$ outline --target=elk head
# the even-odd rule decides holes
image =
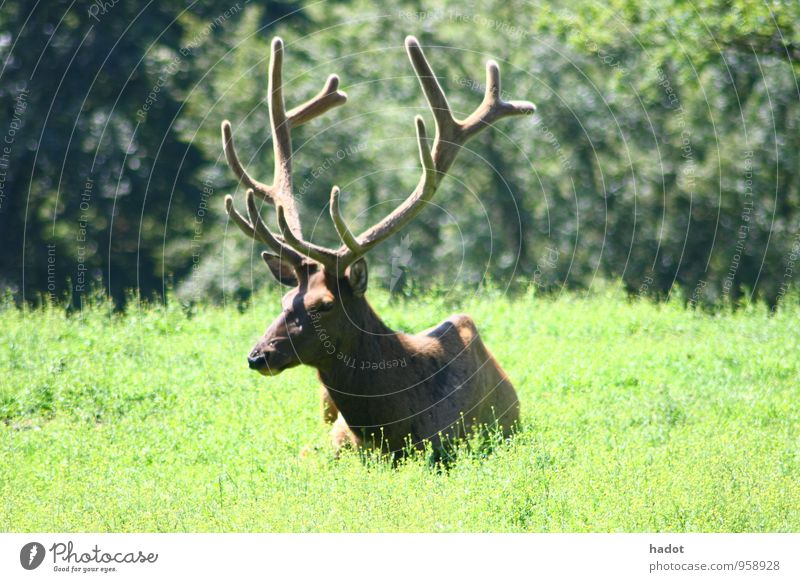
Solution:
[[[423,118],[417,115],[415,122],[422,172],[416,187],[402,204],[376,224],[357,236],[352,233],[340,211],[338,186],[332,188],[329,207],[332,222],[343,244],[337,249],[326,248],[304,240],[293,196],[291,130],[346,101],[347,95],[338,90],[339,78],[331,74],[320,93],[302,105],[285,111],[282,82],[283,41],[276,37],[272,42],[268,85],[270,122],[274,156],[274,176],[272,185],[254,180],[240,162],[234,147],[231,125],[227,120],[222,123],[223,146],[228,164],[246,190],[247,218],[235,209],[231,195],[225,198],[226,212],[244,233],[268,246],[272,250],[261,254],[277,281],[293,288],[283,297],[283,311],[248,356],[249,367],[269,376],[302,363],[315,365],[335,355],[338,347],[347,345],[350,336],[363,332],[360,318],[370,311],[364,297],[368,279],[365,254],[413,220],[431,198],[465,142],[485,127],[506,116],[532,114],[536,106],[526,101],[505,101],[500,98],[499,68],[496,62],[488,61],[486,69],[486,89],[482,104],[464,120],[454,118],[446,98],[416,38],[409,36],[404,44],[434,118],[435,134],[431,147]],[[261,218],[259,201],[275,206],[279,234],[269,229]]]

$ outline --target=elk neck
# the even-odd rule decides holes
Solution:
[[[341,399],[347,400],[347,396],[338,396],[343,393],[355,395],[373,395],[383,386],[392,385],[391,379],[397,374],[407,375],[413,364],[413,350],[409,349],[409,336],[393,330],[387,326],[369,304],[364,297],[356,299],[348,310],[350,329],[340,334],[336,352],[316,366],[322,383],[327,387],[332,388],[332,396],[339,406]]]

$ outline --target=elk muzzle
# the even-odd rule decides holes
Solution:
[[[262,353],[255,354],[251,353],[248,357],[248,362],[249,368],[255,370],[259,370],[263,367],[265,367],[268,365],[266,355]]]
[[[291,345],[284,347],[289,349],[280,349],[276,342],[271,342],[265,345],[259,343],[250,353],[247,359],[249,368],[267,376],[274,376],[286,369],[298,364],[293,359],[293,350]],[[290,343],[287,339],[286,343]]]

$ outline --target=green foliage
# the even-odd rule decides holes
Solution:
[[[447,472],[432,471],[423,455],[394,468],[375,459],[365,462],[352,453],[334,461],[319,408],[317,380],[312,369],[300,367],[268,380],[249,371],[244,357],[277,307],[277,290],[261,296],[242,313],[234,306],[198,306],[187,313],[179,304],[128,307],[125,316],[100,303],[68,316],[55,307],[22,311],[4,302],[0,321],[0,531],[586,531],[797,531],[800,526],[800,433],[800,352],[796,327],[800,306],[795,296],[774,313],[758,302],[707,312],[684,308],[680,302],[627,301],[616,287],[604,287],[588,295],[564,294],[556,299],[537,299],[534,292],[512,300],[493,290],[478,296],[441,292],[410,302],[391,303],[387,294],[377,294],[375,306],[395,328],[416,330],[431,326],[455,310],[473,314],[485,341],[510,375],[521,396],[524,430],[509,444],[499,445],[490,456],[462,455]]]
[[[295,167],[311,237],[322,243],[336,242],[326,211],[331,184],[342,186],[344,208],[357,231],[379,219],[413,187],[419,172],[412,122],[415,113],[431,118],[401,45],[406,33],[419,36],[455,111],[464,116],[478,104],[483,90],[483,61],[495,57],[503,70],[503,97],[532,99],[540,109],[533,119],[505,120],[467,145],[431,206],[408,229],[406,279],[412,286],[453,279],[475,285],[487,274],[505,286],[533,281],[541,290],[592,286],[598,278],[622,278],[629,292],[656,297],[668,296],[677,284],[695,302],[726,302],[746,291],[776,302],[792,282],[798,247],[797,214],[800,198],[797,66],[800,15],[797,3],[715,0],[698,4],[677,0],[657,5],[628,0],[610,2],[439,1],[434,8],[407,1],[388,9],[360,0],[334,5],[308,5],[304,24],[287,23],[275,30],[287,39],[287,99],[294,104],[314,93],[327,73],[338,72],[349,103],[297,131]],[[255,175],[271,175],[265,98],[268,39],[252,15],[219,51],[223,59],[210,72],[205,92],[189,100],[193,118],[204,115],[199,129],[208,159],[217,157],[219,119],[231,118]],[[391,265],[404,250],[395,238],[369,257],[381,284],[391,284]],[[218,266],[218,238],[211,237],[203,258]],[[234,269],[226,269],[227,280],[249,285]]]
[[[404,292],[454,280],[471,287],[489,276],[501,286],[523,288],[533,281],[540,291],[593,287],[598,279],[622,279],[628,292],[663,299],[680,287],[688,301],[725,303],[747,293],[775,302],[792,286],[800,245],[797,210],[800,205],[800,68],[800,4],[790,0],[610,1],[439,0],[434,6],[408,0],[387,7],[362,0],[332,3],[196,3],[189,9],[153,3],[140,15],[138,5],[119,3],[92,18],[91,7],[59,0],[35,5],[11,0],[0,15],[1,84],[0,135],[17,126],[0,201],[0,266],[0,284],[28,297],[76,290],[82,279],[101,282],[120,304],[131,287],[150,297],[173,284],[183,298],[247,298],[266,276],[255,272],[258,250],[229,225],[222,208],[222,195],[233,192],[241,209],[244,200],[221,156],[219,125],[226,118],[232,121],[240,153],[251,173],[268,182],[272,167],[266,95],[269,40],[277,33],[286,38],[285,93],[290,107],[318,92],[327,73],[338,72],[350,102],[295,132],[295,183],[309,238],[326,245],[337,242],[326,209],[331,185],[341,185],[343,210],[357,232],[385,215],[414,187],[419,171],[412,119],[417,112],[432,121],[401,45],[406,34],[419,36],[456,113],[466,115],[480,102],[484,82],[483,63],[492,57],[502,65],[504,98],[531,99],[540,108],[533,118],[502,121],[467,145],[433,202],[407,230],[370,254],[374,284]]]
[[[201,173],[206,160],[197,145],[179,140],[179,128],[185,124],[184,101],[206,73],[205,51],[242,16],[247,2],[212,0],[193,3],[190,8],[168,3],[97,2],[56,0],[34,3],[14,0],[4,3],[0,16],[0,122],[2,195],[0,205],[0,288],[10,287],[30,301],[43,292],[55,297],[86,294],[97,281],[121,304],[128,289],[136,288],[145,296],[162,292],[171,279],[188,277],[192,266],[191,240],[204,235],[200,206],[204,204],[203,184],[212,179]],[[165,253],[165,242],[183,242],[189,253]],[[269,16],[282,16],[292,5],[270,2]]]

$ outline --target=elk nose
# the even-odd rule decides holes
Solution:
[[[266,357],[264,353],[253,356],[253,355],[248,356],[248,363],[250,369],[257,370],[262,368],[267,365]]]

